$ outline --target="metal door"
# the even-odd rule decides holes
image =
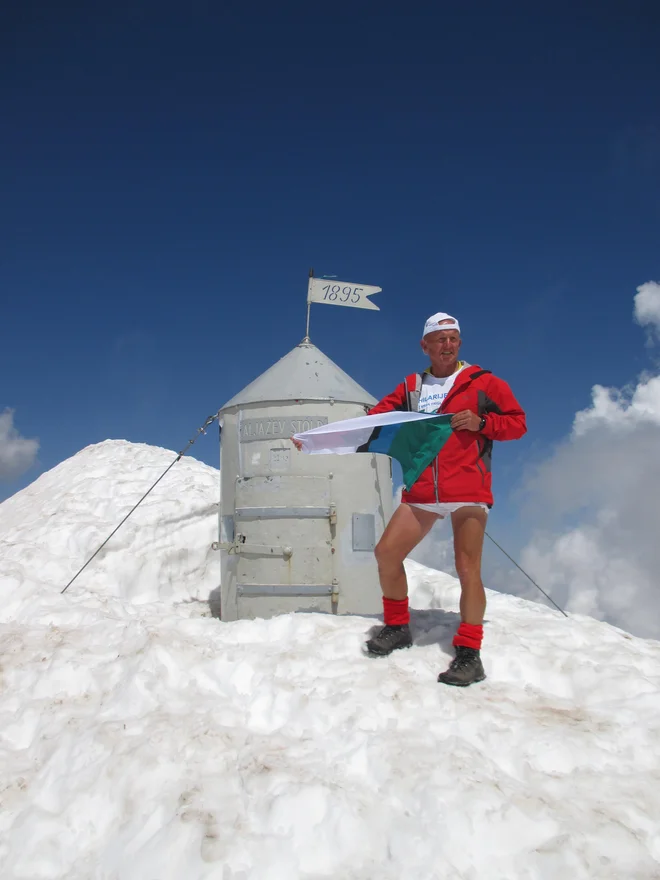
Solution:
[[[234,550],[238,555],[236,582],[238,618],[266,617],[292,610],[317,610],[336,611],[338,589],[333,566],[336,514],[332,498],[332,478],[328,475],[321,476],[278,474],[268,476],[238,477],[236,484],[236,505],[234,513]]]

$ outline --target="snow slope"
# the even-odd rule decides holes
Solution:
[[[217,586],[217,558],[209,546],[216,536],[217,471],[187,457],[175,466],[112,541],[63,596],[61,588],[174,457],[169,450],[113,441],[85,449],[0,506],[0,877],[118,880],[260,880],[488,878],[660,878],[660,646],[585,617],[566,619],[542,606],[490,592],[484,658],[489,678],[481,685],[457,691],[435,683],[437,672],[446,666],[457,618],[458,586],[454,579],[409,561],[415,647],[380,660],[366,659],[359,648],[374,619],[303,614],[224,624],[210,615],[206,599]]]

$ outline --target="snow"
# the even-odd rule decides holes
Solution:
[[[52,878],[114,880],[260,880],[490,878],[660,878],[660,643],[637,638],[599,621],[575,615],[568,619],[538,604],[489,591],[484,658],[488,678],[482,685],[453,690],[435,682],[450,656],[460,594],[455,579],[409,561],[415,647],[380,660],[364,658],[360,645],[377,620],[296,613],[271,619],[222,623],[209,612],[220,566],[210,543],[216,538],[218,472],[188,457],[180,461],[64,595],[59,591],[176,455],[171,451],[114,440],[82,450],[0,506],[0,871],[2,880]]]

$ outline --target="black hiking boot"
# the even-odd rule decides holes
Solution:
[[[456,655],[447,670],[438,676],[438,681],[447,685],[460,686],[467,686],[473,683],[480,682],[486,678],[479,651],[466,646],[455,646]]]
[[[394,626],[386,625],[373,637],[365,643],[365,649],[370,655],[379,656],[385,656],[398,649],[411,647],[412,643],[412,639],[408,625],[398,625]]]

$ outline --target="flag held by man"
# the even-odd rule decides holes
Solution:
[[[452,433],[451,422],[452,414],[446,413],[441,415],[410,412],[388,412],[330,423],[302,433],[294,434],[293,439],[300,441],[303,452],[314,454],[344,454],[365,452],[386,454],[397,460],[402,468],[404,483],[408,492],[423,471],[429,466]]]

